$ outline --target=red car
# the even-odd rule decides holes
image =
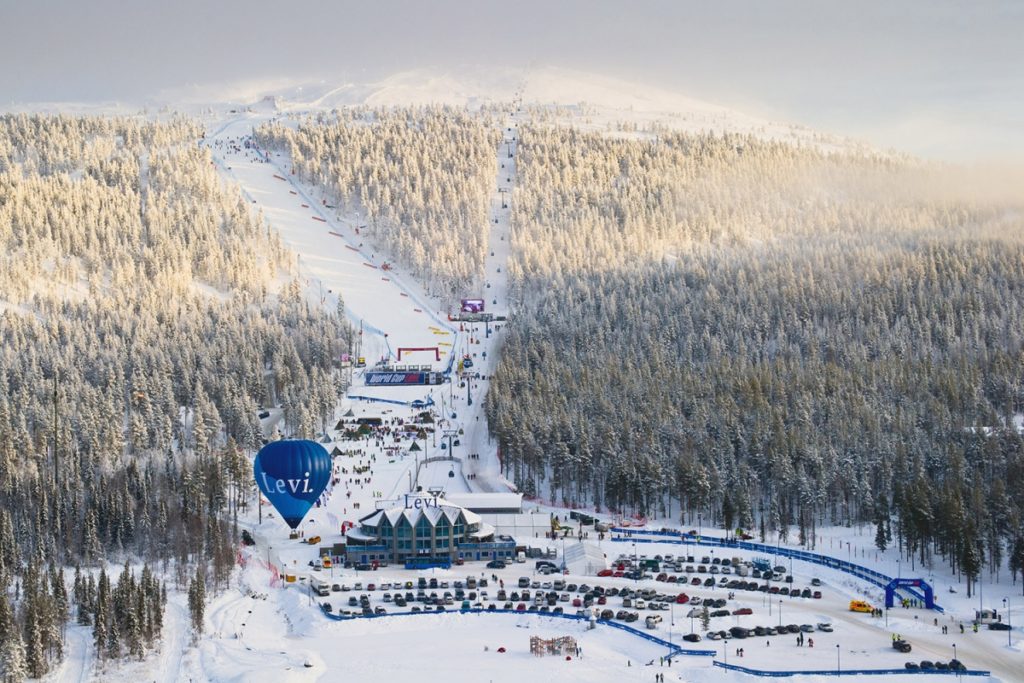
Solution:
[[[578,607],[576,608],[582,607],[582,602],[580,598],[574,598],[572,602],[573,607]]]
[[[667,574],[663,572],[664,573],[660,573],[656,576],[655,580],[661,582],[665,582],[668,578]]]
[[[624,577],[624,571],[614,571],[613,576],[617,578],[620,578]]]
[[[613,575],[613,571],[610,569],[606,569],[598,572],[597,575],[599,577],[609,577]]]
[[[670,575],[667,579],[668,584],[669,583],[677,583],[678,579],[678,577],[674,575]]]
[[[690,585],[699,586],[701,585],[701,581],[700,579],[695,577],[692,580]]]
[[[813,598],[817,599],[821,599],[822,596],[821,591],[814,591],[813,594]]]
[[[519,603],[516,607],[516,611],[521,612],[525,612],[526,610],[526,605],[523,603]]]
[[[752,609],[744,607],[737,609],[732,612],[733,615],[752,615]]]
[[[689,596],[684,593],[680,593],[675,600],[676,604],[686,604],[689,600]]]
[[[605,605],[607,602],[606,596],[602,595],[603,596],[599,596],[597,600],[597,604],[601,605]]]

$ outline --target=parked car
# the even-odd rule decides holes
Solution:
[[[821,623],[817,624],[817,630],[824,632],[833,632],[833,627],[831,623],[824,622],[826,623]]]
[[[501,560],[492,560],[485,565],[489,569],[504,569],[506,566],[505,562]]]
[[[742,608],[738,608],[731,613],[734,615],[752,615],[752,609],[747,607]]]
[[[683,640],[689,642],[700,642],[701,636],[695,633],[690,633],[692,634],[687,634],[683,636]]]

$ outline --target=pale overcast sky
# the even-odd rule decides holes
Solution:
[[[786,119],[931,156],[962,159],[974,157],[1024,159],[1024,0],[881,0],[832,2],[828,0],[683,0],[611,2],[592,0],[506,2],[435,0],[405,1],[289,0],[0,0],[0,100],[6,104],[35,101],[134,101],[183,85],[281,77],[371,80],[416,67],[553,65],[638,80],[758,114]]]

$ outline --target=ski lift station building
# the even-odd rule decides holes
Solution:
[[[399,506],[380,509],[360,519],[358,525],[347,532],[347,560],[359,563],[369,563],[383,561],[390,563],[406,563],[412,561],[450,562],[459,559],[470,561],[511,560],[515,553],[515,542],[511,537],[497,536],[493,526],[483,521],[480,515],[437,495],[426,493],[405,494]]]

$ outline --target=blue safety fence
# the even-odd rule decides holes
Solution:
[[[572,614],[563,614],[530,612],[502,609],[489,610],[489,609],[474,608],[446,610],[439,612],[435,610],[426,610],[419,612],[394,612],[382,614],[347,616],[321,610],[327,618],[337,621],[345,621],[355,619],[368,619],[413,616],[465,614],[506,614],[522,616],[547,617],[583,622],[590,622],[589,617]],[[683,648],[651,634],[624,624],[609,620],[597,619],[596,623],[621,630],[665,648],[670,651],[668,657],[683,656],[716,656],[716,650]]]
[[[927,670],[919,669],[857,669],[845,670],[837,669],[793,671],[779,671],[761,670],[714,661],[713,666],[729,670],[762,677],[824,676],[874,675],[879,676],[904,675],[942,675],[987,677],[991,675],[991,671],[975,670],[963,670],[959,671],[931,669]]]
[[[358,395],[349,395],[350,400],[358,400],[404,406],[408,406],[416,408],[425,408],[435,405],[432,396],[428,395],[427,400],[418,399],[407,401],[378,397]]]
[[[626,537],[611,538],[612,542],[641,543],[664,543],[740,549],[753,551],[800,560],[844,572],[866,581],[884,590],[893,578],[872,569],[851,562],[828,556],[805,551],[745,541],[723,539],[711,537],[684,535],[679,532],[663,531],[652,531],[619,527],[613,527],[612,532],[625,535]],[[920,592],[908,587],[903,587],[905,591],[924,603],[924,597]],[[936,603],[933,608],[940,613],[945,611]],[[658,537],[658,538],[637,538],[637,534]]]

